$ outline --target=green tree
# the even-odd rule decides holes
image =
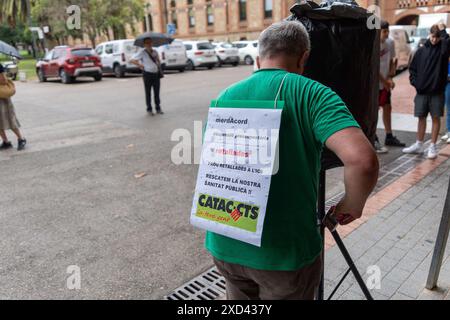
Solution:
[[[23,23],[27,21],[28,13],[27,5],[27,1],[31,1],[31,5],[34,1],[30,0],[0,0],[0,22],[7,23],[14,27],[21,22]]]
[[[35,0],[32,12],[33,18],[40,25],[47,25],[51,27],[51,35],[59,44],[66,43],[69,36],[76,38],[83,38],[83,35],[87,35],[95,48],[97,37],[104,36],[110,38],[109,32],[112,31],[114,39],[123,38],[126,36],[126,26],[129,26],[135,34],[135,25],[141,18],[144,14],[144,0],[44,0]],[[67,17],[66,8],[71,5],[78,5],[81,9],[81,30],[68,30],[66,26]]]

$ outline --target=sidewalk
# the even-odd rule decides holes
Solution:
[[[339,231],[345,244],[364,278],[369,277],[365,273],[368,267],[375,265],[381,269],[381,289],[371,291],[376,300],[446,299],[450,301],[450,245],[448,243],[440,276],[439,287],[436,291],[429,291],[424,288],[428,274],[448,186],[450,175],[450,147],[445,145],[438,160],[434,161],[426,161],[370,198],[363,220],[343,228]],[[327,240],[325,284],[326,298],[331,293],[348,268],[340,252],[328,235]],[[352,300],[365,299],[353,276],[349,275],[333,299],[345,299]]]

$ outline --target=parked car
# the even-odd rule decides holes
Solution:
[[[215,47],[215,51],[219,61],[219,66],[225,65],[229,64],[235,66],[239,65],[240,60],[238,48],[232,45],[231,43],[222,42],[220,43],[213,43],[214,47]]]
[[[160,59],[163,70],[177,70],[181,72],[185,71],[188,65],[188,59],[186,49],[182,41],[176,40],[169,44],[154,48],[159,54]]]
[[[236,41],[238,42],[233,42],[233,46],[234,44],[239,50],[239,54],[241,62],[242,61],[247,65],[253,65],[259,53],[258,48],[258,41]]]
[[[390,37],[395,43],[396,54],[396,58],[398,62],[397,69],[399,70],[403,70],[409,67],[410,62],[412,61],[413,51],[411,45],[414,41],[411,40],[409,36],[407,31],[401,28],[391,27],[390,30]]]
[[[102,66],[100,58],[91,47],[77,47],[73,48],[66,46],[59,46],[48,52],[45,57],[36,64],[36,71],[39,78],[40,82],[45,82],[49,78],[60,78],[62,83],[67,84],[73,82],[78,77],[82,76],[93,77],[97,81],[102,81]]]
[[[12,56],[12,61],[7,61],[2,63],[6,71],[7,76],[14,81],[17,79],[17,76],[19,72],[18,62],[17,58],[13,57]]]
[[[119,40],[101,43],[96,47],[96,51],[97,55],[101,58],[102,66],[102,70],[104,74],[114,74],[118,78],[123,78],[126,73],[140,73],[141,71],[137,66],[130,63],[131,58],[134,56],[139,49],[138,47],[134,46],[134,40],[127,39],[129,40]]]
[[[194,70],[199,67],[207,67],[209,70],[215,67],[219,61],[216,55],[214,46],[210,42],[204,41],[186,41],[183,42],[186,49],[187,57],[188,57],[187,68],[189,70]]]

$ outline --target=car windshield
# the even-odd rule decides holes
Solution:
[[[210,43],[200,43],[197,45],[199,50],[209,50],[214,49],[214,46]]]
[[[236,46],[236,47],[240,49],[245,47],[248,45],[245,43],[239,43],[234,45]]]
[[[71,51],[74,56],[83,57],[95,56],[95,51],[92,49],[85,48],[83,49],[74,49]]]

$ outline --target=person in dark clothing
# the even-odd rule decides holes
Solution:
[[[143,76],[146,96],[147,112],[153,116],[155,115],[153,111],[151,95],[153,87],[154,97],[156,108],[157,113],[161,115],[164,114],[161,108],[161,104],[160,93],[162,72],[161,63],[157,51],[152,49],[153,44],[152,39],[149,38],[144,41],[145,48],[141,50],[134,56],[130,62],[138,66],[143,72]]]
[[[436,159],[438,155],[436,145],[440,131],[441,119],[444,115],[445,97],[445,90],[447,85],[448,67],[450,44],[450,38],[446,31],[446,26],[442,23],[438,25],[433,25],[430,31],[430,37],[423,47],[418,50],[410,66],[410,82],[415,88],[417,92],[415,100],[415,117],[419,118],[417,142],[410,147],[403,150],[404,153],[411,154],[420,154],[424,152],[423,146],[425,135],[427,122],[426,121],[428,114],[431,114],[432,120],[432,142],[427,155],[427,159]]]

